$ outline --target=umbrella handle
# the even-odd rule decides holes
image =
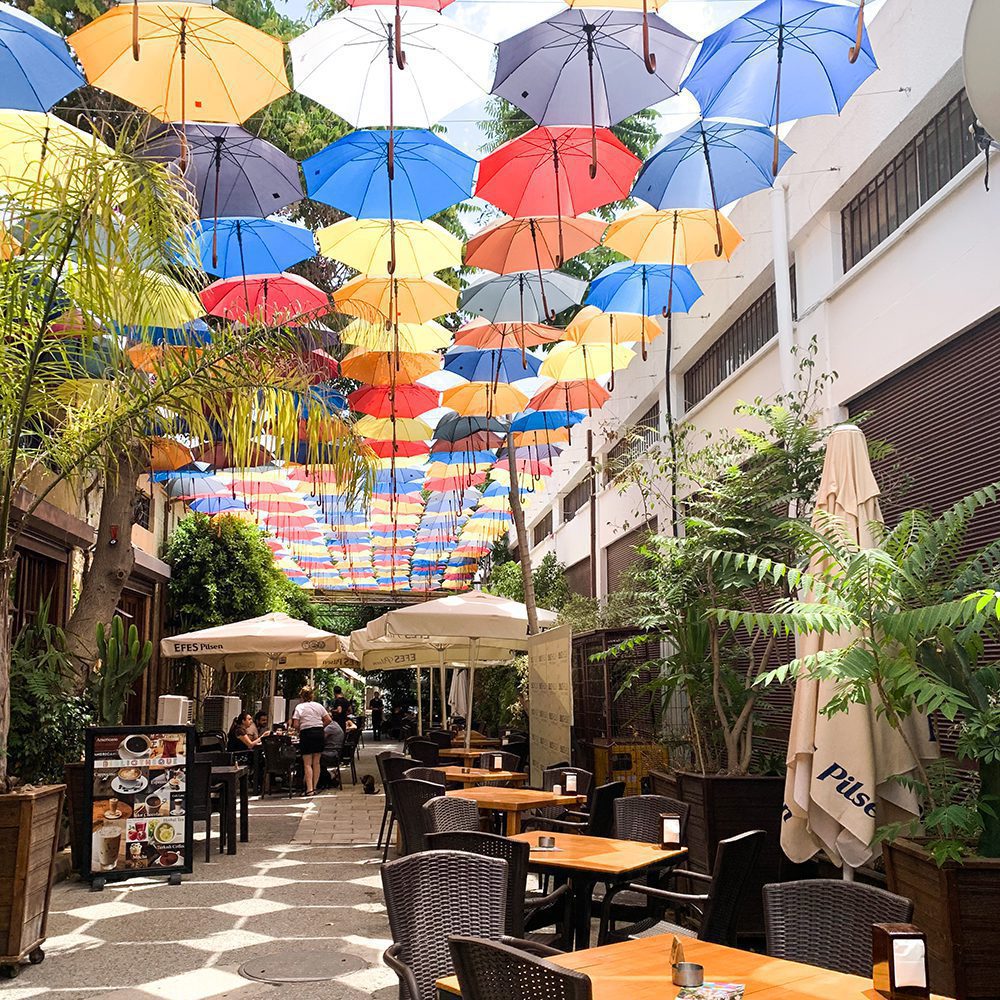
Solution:
[[[400,4],[397,0],[395,19],[395,59],[397,67],[401,70],[405,70],[407,62],[405,52],[402,47],[402,20],[400,8]]]
[[[647,72],[651,75],[656,74],[657,64],[656,54],[650,51],[650,39],[648,19],[648,1],[644,0],[643,5],[643,18],[642,25],[643,47],[643,57]]]
[[[139,27],[139,0],[133,0],[132,23],[132,54],[134,61],[138,62],[140,58]]]
[[[720,215],[719,211],[716,208],[715,213],[715,218],[717,234],[717,242],[714,248],[715,254],[717,258],[721,258],[723,255],[724,249]]]
[[[597,178],[598,170],[598,147],[596,129],[592,129],[591,144],[591,150],[592,158],[589,167],[589,175],[592,181]]]
[[[864,14],[865,0],[860,0],[857,23],[856,44],[849,50],[848,57],[851,64],[855,64],[862,50],[864,30]]]

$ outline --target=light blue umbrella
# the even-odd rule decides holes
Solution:
[[[861,47],[855,62],[850,60],[855,44],[858,14],[852,7],[813,0],[767,0],[707,38],[684,85],[698,100],[704,117],[747,120],[775,128],[781,123],[815,115],[838,114],[859,86],[878,68],[866,30],[862,30]],[[771,174],[778,174],[780,150],[775,132]]]
[[[661,315],[665,317],[672,312],[687,312],[703,293],[689,269],[680,265],[656,264],[637,264],[626,262],[608,268],[592,282],[585,302],[606,312],[628,312],[651,316]]]
[[[230,497],[214,496],[193,500],[190,504],[190,509],[197,513],[212,515],[248,509],[244,501]]]
[[[0,4],[0,108],[45,112],[72,91],[86,85],[86,80],[79,70],[63,37],[38,20],[8,4]]]
[[[520,349],[505,349],[475,350],[450,351],[445,355],[444,371],[454,374],[473,382],[511,383],[527,378],[537,376],[541,363],[539,359],[529,355],[522,356]]]
[[[296,264],[315,256],[316,250],[313,233],[305,227],[281,221],[248,217],[237,217],[200,221],[194,225],[193,232],[199,265],[204,271],[222,278],[281,273]],[[180,263],[189,263],[186,253]]]
[[[544,411],[538,412],[526,411],[511,422],[511,430],[515,432],[542,430],[551,430],[568,427],[582,422],[585,418],[584,414],[574,411]],[[486,495],[491,495],[488,490]]]

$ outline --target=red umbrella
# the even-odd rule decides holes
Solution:
[[[315,531],[315,516],[303,514],[267,514],[262,519],[266,525],[276,528],[301,528]],[[252,506],[256,506],[251,498],[248,503]]]
[[[251,496],[248,501],[255,510],[271,513],[290,514],[308,510],[308,504],[299,501],[270,499],[263,499],[255,500]]]
[[[492,450],[502,446],[504,439],[498,434],[487,432],[477,432],[454,441],[438,440],[434,442],[432,450],[436,453],[457,453]]]
[[[562,341],[565,337],[565,331],[544,324],[515,322],[509,323],[490,323],[482,318],[477,318],[462,326],[456,333],[455,342],[456,346],[464,346],[482,350],[500,350],[516,346],[522,349]]]
[[[529,474],[533,477],[548,476],[552,474],[553,470],[549,464],[542,462],[532,461],[525,459],[516,459],[517,472]],[[510,466],[509,459],[505,458],[495,464],[495,468],[501,470],[509,470]]]
[[[486,481],[487,473],[475,473],[470,475],[446,477],[429,479],[424,483],[424,488],[431,492],[444,492],[462,489],[469,487],[482,485]]]
[[[280,325],[305,316],[317,317],[324,314],[330,309],[327,294],[297,274],[284,274],[229,278],[216,281],[201,292],[201,299],[206,311],[212,315],[235,322],[262,321],[269,325]]]
[[[350,394],[348,400],[353,410],[381,418],[390,417],[416,418],[439,406],[439,393],[435,390],[416,384],[403,384],[395,387],[387,386],[367,386]]]
[[[591,129],[582,127],[537,127],[504,145],[481,161],[476,194],[515,218],[550,216],[578,216],[592,209],[627,198],[642,163],[607,128],[597,129],[596,140],[599,162],[595,177],[591,177],[593,154]],[[558,224],[559,262],[566,259],[564,225]]]
[[[611,397],[609,392],[594,380],[573,380],[556,383],[538,392],[529,402],[529,408],[537,411],[546,410],[555,411],[559,410],[572,411],[585,409],[589,411],[601,408]]]
[[[600,243],[608,223],[591,216],[564,219],[549,217],[505,219],[489,225],[467,243],[465,264],[501,274],[515,273],[519,271],[557,269],[559,253],[558,235],[561,222],[565,255],[570,258],[596,248]]]
[[[322,531],[296,527],[283,527],[279,529],[275,529],[282,539],[289,541],[312,541],[322,539],[323,535]]]
[[[365,438],[366,443],[376,456],[380,458],[399,458],[423,456],[429,454],[430,449],[426,442],[420,441],[411,442],[399,441],[394,442],[390,440],[380,441]]]
[[[340,377],[340,368],[338,360],[322,349],[316,349],[309,352],[305,357],[305,365],[311,376],[311,380],[314,384],[328,381]]]

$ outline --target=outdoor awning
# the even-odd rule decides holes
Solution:
[[[244,621],[168,637],[161,640],[161,654],[169,658],[192,657],[204,660],[207,655],[217,657],[233,654],[262,654],[271,658],[294,653],[343,653],[340,636],[316,628],[282,613],[272,613]]]

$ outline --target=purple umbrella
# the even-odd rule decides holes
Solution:
[[[512,102],[541,126],[576,126],[589,119],[594,137],[591,176],[596,176],[597,162],[596,128],[613,126],[631,115],[678,94],[685,69],[697,43],[659,17],[636,11],[592,9],[571,9],[562,12],[500,43],[493,93]],[[644,55],[644,32],[648,30],[657,58],[648,63]]]

